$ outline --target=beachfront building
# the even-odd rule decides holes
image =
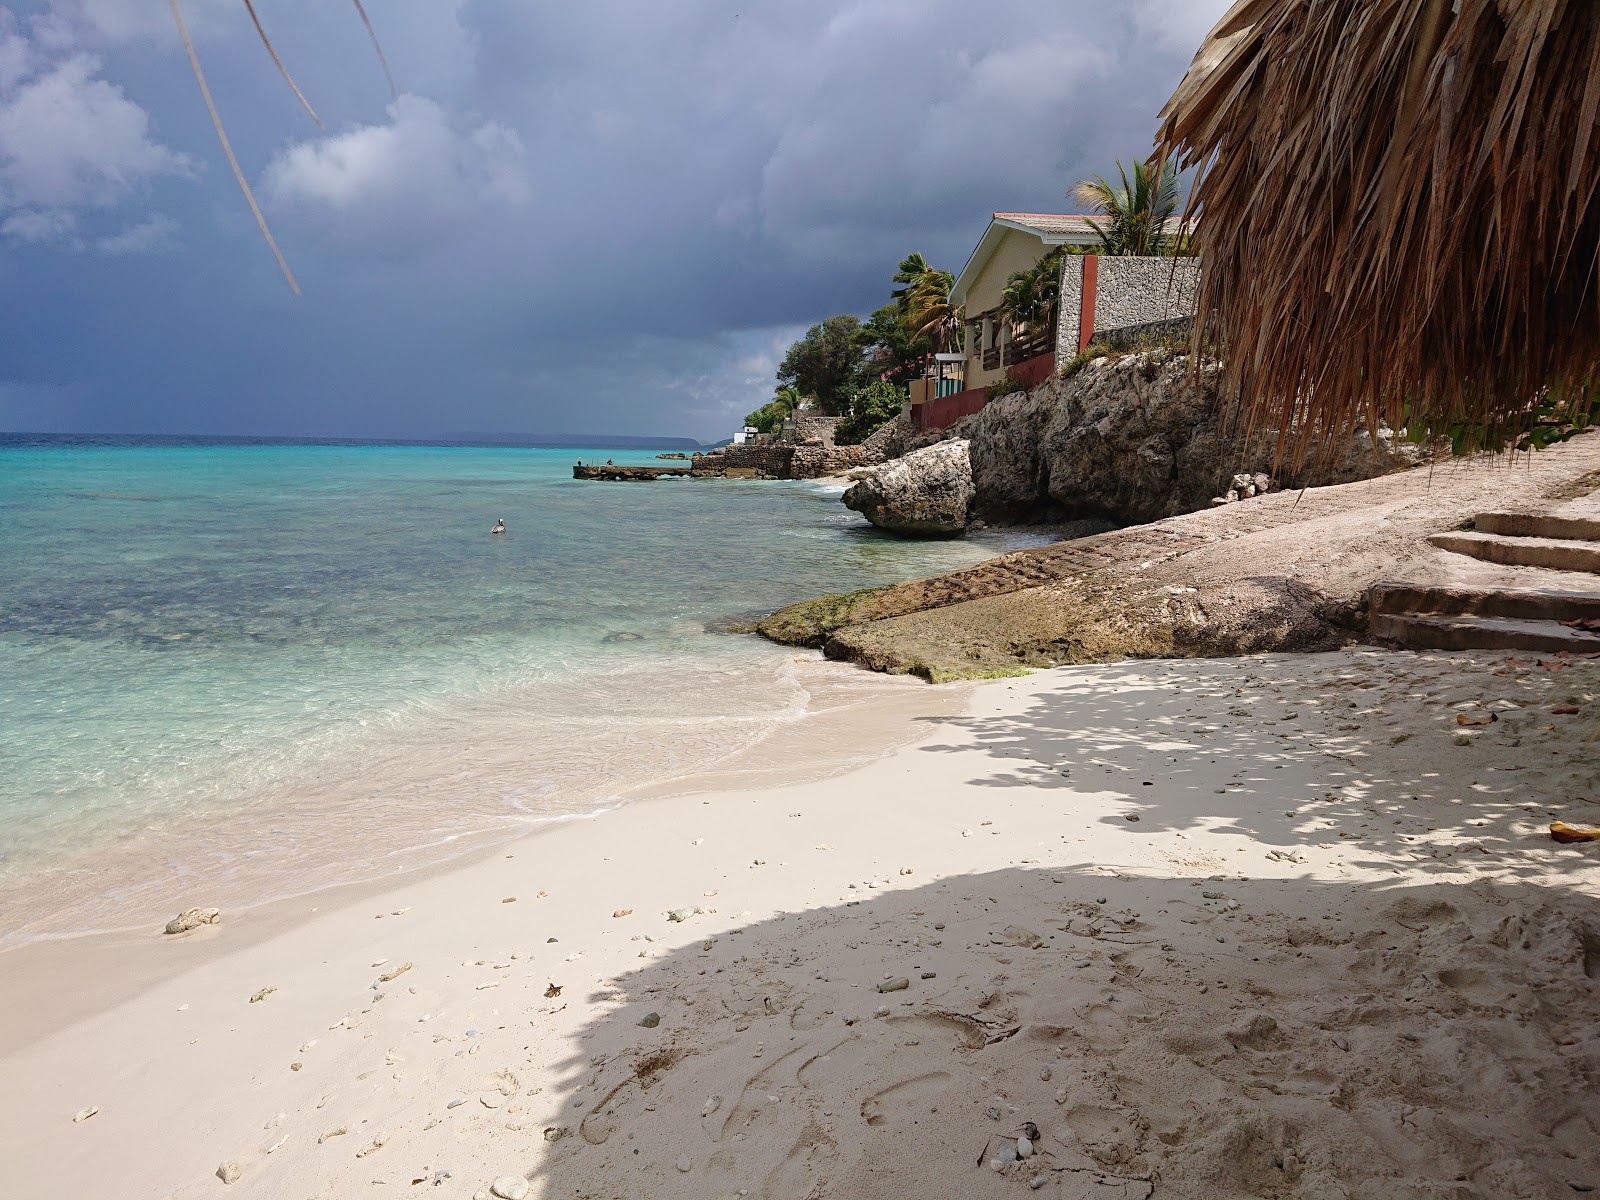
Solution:
[[[1030,364],[1030,360],[1054,356],[1056,340],[1043,330],[1017,337],[1003,310],[1003,292],[1013,275],[1033,269],[1057,247],[1091,248],[1099,242],[1089,216],[1076,215],[1013,213],[995,213],[983,236],[951,289],[951,303],[965,308],[966,343],[965,380],[967,388],[983,388],[1002,381],[1010,368]]]
[[[1196,264],[1195,259],[1103,258],[1091,252],[1101,243],[1092,216],[1068,214],[996,213],[950,291],[950,303],[964,309],[964,337],[960,354],[941,354],[926,378],[912,382],[910,398],[915,416],[922,428],[940,428],[981,409],[988,401],[990,389],[1010,378],[1025,386],[1036,386],[1097,337],[1192,315]],[[1003,293],[1015,275],[1030,271],[1064,247],[1054,322],[1030,328],[1014,321],[1008,313]],[[1180,218],[1168,221],[1168,234],[1177,237],[1184,229]]]

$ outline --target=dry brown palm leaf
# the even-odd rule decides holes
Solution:
[[[228,163],[266,242],[290,287],[298,296],[300,288],[271,232],[230,143],[182,15],[179,0],[169,0],[172,13],[204,101]]]
[[[1544,0],[1240,0],[1213,30],[1165,110],[1155,158],[1198,170],[1189,213],[1200,215],[1202,275],[1197,333],[1223,348],[1225,396],[1245,425],[1277,428],[1279,452],[1298,464],[1362,425],[1382,421],[1418,436],[1454,435],[1460,448],[1506,445],[1543,422],[1587,417],[1600,365],[1600,4]]]
[[[245,7],[266,50],[292,92],[320,128],[324,125],[321,119],[287,70],[266,33],[254,6],[253,0],[243,0]]]
[[[261,233],[290,287],[298,295],[301,290],[273,236],[231,145],[182,14],[179,0],[169,0],[173,17],[223,152]],[[266,32],[252,0],[242,1],[266,50],[292,92],[320,127],[323,123],[286,68]],[[383,49],[361,0],[353,0],[357,12],[370,37],[389,86],[392,98],[399,95]]]
[[[385,55],[380,42],[361,0],[353,0],[354,5],[371,39],[373,46],[383,70],[391,92],[391,97],[398,98],[398,92]]]

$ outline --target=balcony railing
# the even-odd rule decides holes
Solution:
[[[1022,363],[1045,354],[1053,353],[1055,349],[1048,335],[1039,334],[1007,343],[1004,349],[1004,362],[1007,367]]]
[[[991,347],[983,351],[982,360],[982,366],[985,371],[990,371],[999,369],[1001,365],[1001,351],[999,347]]]

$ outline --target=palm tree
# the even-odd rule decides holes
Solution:
[[[1032,268],[1014,273],[1009,279],[1002,293],[1001,311],[1019,337],[1046,332],[1054,328],[1059,301],[1061,265],[1065,247],[1054,250]]]
[[[913,252],[901,261],[897,270],[892,278],[895,283],[904,285],[891,291],[891,297],[898,305],[903,313],[907,306],[907,297],[912,288],[922,276],[933,270],[931,266],[920,252]]]
[[[906,288],[902,302],[906,316],[906,328],[919,338],[931,336],[935,348],[959,343],[966,311],[960,304],[950,304],[950,289],[955,287],[955,276],[948,271],[926,267]],[[913,258],[923,258],[918,253]]]
[[[1164,164],[1153,169],[1145,163],[1134,162],[1131,177],[1119,160],[1116,165],[1121,181],[1121,187],[1109,183],[1104,177],[1096,176],[1078,183],[1071,193],[1077,200],[1105,214],[1104,224],[1092,219],[1089,223],[1099,237],[1101,254],[1119,256],[1160,256],[1168,250],[1167,224],[1177,211],[1179,200],[1178,173]]]

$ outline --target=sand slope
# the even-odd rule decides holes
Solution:
[[[887,1197],[1025,1194],[1107,1197],[1554,1197],[1599,1184],[1600,847],[1555,847],[1544,832],[1550,817],[1593,823],[1600,665],[1358,651],[1312,656],[1067,668],[977,689],[966,716],[929,721],[923,742],[822,784],[666,798],[526,839],[504,856],[325,911],[281,936],[219,955],[254,917],[147,945],[174,973],[150,991],[0,1059],[8,1185],[29,1198],[109,1193],[137,1197],[476,1196],[498,1176],[525,1177],[535,1197]],[[978,1160],[1031,1121],[1039,1154],[997,1173]],[[241,1170],[232,1186],[212,1174],[226,1160]]]

